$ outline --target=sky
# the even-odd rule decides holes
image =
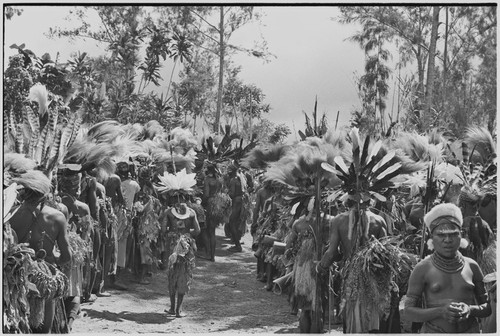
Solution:
[[[266,64],[260,59],[243,54],[233,55],[234,62],[242,66],[240,77],[246,84],[254,84],[260,88],[266,96],[265,102],[271,105],[271,112],[265,117],[275,123],[283,123],[290,127],[292,134],[288,140],[295,140],[297,131],[305,128],[304,111],[311,115],[316,96],[318,100],[318,114],[326,113],[330,125],[334,127],[336,115],[339,110],[339,127],[348,125],[352,109],[360,104],[354,82],[354,73],[363,74],[364,54],[358,45],[346,40],[361,27],[354,25],[343,25],[334,20],[340,14],[337,7],[324,5],[316,6],[255,6],[263,14],[259,23],[251,23],[236,31],[231,38],[230,43],[249,48],[254,47],[254,41],[265,38],[269,51],[276,57]],[[35,6],[24,6],[22,15],[4,22],[4,64],[16,51],[8,47],[14,43],[19,44],[23,43],[39,57],[47,52],[54,58],[59,52],[61,62],[65,62],[74,51],[86,51],[91,57],[103,53],[103,48],[92,41],[71,43],[64,39],[49,40],[46,35],[50,27],[59,26],[69,27],[73,23],[64,21],[70,7],[39,5]]]

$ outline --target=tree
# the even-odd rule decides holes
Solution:
[[[394,43],[398,48],[400,56],[400,61],[403,67],[415,61],[417,64],[417,78],[418,84],[415,89],[414,101],[412,104],[415,110],[407,112],[415,114],[415,118],[410,119],[420,123],[420,112],[422,109],[424,96],[425,66],[428,53],[428,43],[431,24],[430,18],[430,7],[418,6],[410,6],[398,7],[388,6],[366,7],[354,6],[356,7],[340,7],[341,13],[340,22],[347,24],[355,22],[359,22],[362,26],[364,31],[368,31],[377,26],[380,31],[379,36],[388,43]]]
[[[189,58],[190,43],[182,32],[174,29],[166,22],[162,21],[162,16],[156,21],[150,13],[156,9],[148,7],[149,11],[140,6],[90,6],[86,7],[79,7],[74,11],[70,12],[71,19],[77,19],[81,24],[75,29],[51,28],[48,35],[52,37],[65,37],[71,40],[79,38],[91,39],[103,43],[108,51],[108,64],[114,69],[113,80],[106,85],[106,94],[109,100],[107,117],[120,120],[127,120],[134,116],[126,115],[131,108],[147,95],[143,95],[144,87],[151,82],[158,86],[161,79],[159,72],[161,66],[160,62],[172,57],[174,61],[174,68],[178,59],[182,62]],[[86,20],[91,13],[95,13],[100,19],[100,25],[96,28],[89,25]],[[146,57],[142,62],[139,53],[142,47],[146,47]],[[138,71],[141,71],[141,80],[138,87],[136,87],[136,76]]]
[[[203,117],[206,124],[212,129],[214,116],[209,111],[215,111],[214,101],[215,103],[216,92],[214,88],[216,84],[213,64],[214,62],[214,54],[203,50],[195,50],[192,56],[192,61],[185,65],[184,69],[179,74],[180,82],[174,84],[174,93],[185,98],[185,113],[190,115],[194,120],[193,128],[193,133],[195,132],[197,119]]]
[[[415,84],[408,81],[411,76],[404,80],[398,76],[399,97],[403,97],[407,110],[405,120],[411,123],[403,126],[407,128],[415,128],[423,133],[428,130],[428,125],[435,127],[445,127],[452,130],[457,136],[463,133],[463,129],[472,123],[485,124],[493,131],[496,120],[496,97],[493,93],[496,89],[496,8],[475,6],[445,7],[444,23],[439,21],[438,9],[430,6],[409,6],[401,7],[341,7],[341,22],[346,23],[358,22],[362,25],[364,33],[376,25],[384,31],[384,40],[388,43],[392,43],[399,48],[400,61],[397,66],[411,68],[412,63],[416,60],[416,69]],[[435,51],[430,53],[431,43],[436,42]]]
[[[10,20],[16,15],[19,16],[22,14],[23,10],[23,9],[16,8],[12,6],[5,6],[4,9],[4,15],[5,19]]]
[[[266,59],[269,55],[266,50],[265,42],[253,48],[242,47],[233,45],[229,43],[232,34],[238,29],[252,20],[258,19],[259,15],[255,12],[253,6],[225,7],[226,6],[208,7],[187,6],[189,7],[178,7],[178,23],[186,28],[193,27],[190,35],[193,39],[193,44],[198,47],[213,52],[218,58],[219,63],[218,76],[217,103],[215,114],[215,121],[213,127],[214,132],[219,133],[221,115],[223,107],[223,99],[224,77],[225,67],[230,56],[233,52],[244,52],[255,57]]]
[[[228,75],[228,79],[223,94],[224,111],[227,118],[227,122],[231,125],[234,118],[236,125],[236,131],[239,131],[238,115],[240,115],[242,127],[245,123],[247,125],[241,129],[243,130],[248,130],[248,135],[250,140],[252,132],[253,120],[261,118],[263,113],[268,113],[270,109],[269,104],[264,103],[265,95],[260,88],[252,84],[246,84],[240,79],[237,77],[242,67],[238,67],[234,68],[229,68]]]
[[[429,118],[431,111],[433,100],[434,85],[435,71],[435,59],[436,45],[438,37],[439,15],[440,8],[437,6],[433,7],[432,23],[432,27],[431,31],[429,52],[427,74],[427,80],[426,89],[424,114],[423,123],[424,129],[428,129],[430,122]]]
[[[291,134],[291,131],[289,127],[284,124],[279,124],[275,126],[274,130],[270,136],[269,135],[268,141],[272,144],[282,144],[287,137]]]

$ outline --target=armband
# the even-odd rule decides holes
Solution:
[[[487,292],[485,292],[481,294],[476,294],[476,296],[478,304],[482,304],[488,302],[489,300],[489,296]]]
[[[421,296],[411,295],[406,295],[404,302],[404,308],[413,307],[420,307],[421,300]]]

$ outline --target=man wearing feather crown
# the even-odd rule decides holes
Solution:
[[[26,243],[37,252],[37,257],[44,259],[49,263],[56,264],[60,267],[67,267],[72,258],[67,235],[67,222],[63,213],[49,206],[44,206],[44,202],[50,191],[51,184],[49,179],[40,171],[31,170],[23,173],[13,181],[24,187],[19,192],[19,198],[22,203],[14,214],[9,220],[9,222],[16,235],[18,243]],[[44,315],[44,320],[42,325],[38,331],[44,333],[50,333],[52,328],[56,307],[55,300],[45,300]],[[56,241],[60,252],[60,257],[56,259],[53,251]]]

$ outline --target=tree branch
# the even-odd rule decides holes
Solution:
[[[201,30],[199,27],[193,24],[194,27],[202,34],[206,37],[212,40],[216,43],[219,44],[219,41],[214,38]]]
[[[188,9],[189,11],[190,12],[196,15],[197,16],[204,22],[214,29],[218,32],[220,33],[220,32],[219,28],[216,27],[212,24],[206,20],[199,14],[196,12],[190,9]]]

